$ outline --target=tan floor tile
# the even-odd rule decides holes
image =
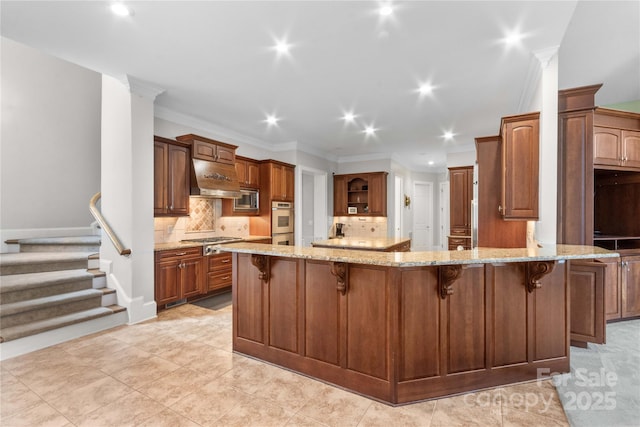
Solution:
[[[200,357],[191,361],[188,366],[189,368],[199,372],[205,373],[211,377],[218,377],[223,375],[231,370],[238,363],[238,359],[230,352],[211,347],[207,345]]]
[[[533,382],[506,387],[502,389],[502,394],[503,410],[508,409],[514,409],[553,418],[562,421],[566,420],[566,418],[563,407],[556,390],[550,381],[543,381],[541,382]]]
[[[113,373],[112,376],[118,380],[131,387],[136,389],[144,385],[154,381],[180,368],[180,366],[159,357],[153,356],[136,364],[125,367],[121,370]]]
[[[195,341],[188,341],[177,347],[170,348],[165,351],[158,354],[158,356],[181,366],[185,366],[189,367],[192,362],[199,359],[203,354],[213,350],[213,348],[203,343]]]
[[[41,398],[15,377],[9,374],[2,376],[2,381],[0,391],[0,419],[4,420],[5,418],[17,413],[39,405],[44,402]]]
[[[212,325],[203,328],[203,329],[195,340],[225,351],[232,352],[232,331],[229,329],[220,327],[216,325]]]
[[[267,385],[278,372],[281,369],[249,358],[243,358],[241,359],[234,359],[233,369],[219,377],[219,381],[224,384],[238,389],[248,394],[253,394]]]
[[[12,375],[20,376],[32,371],[50,367],[55,364],[58,365],[79,365],[80,361],[73,357],[60,348],[54,347],[36,351],[25,355],[9,359],[2,362],[3,369],[9,371]]]
[[[108,358],[104,357],[99,361],[99,367],[101,371],[109,374],[113,374],[121,371],[127,367],[143,363],[155,356],[134,346],[129,346],[113,353]]]
[[[31,427],[35,426],[42,427],[64,427],[70,425],[70,422],[62,415],[50,406],[44,402],[28,409],[15,414],[7,418],[3,417],[1,422],[3,427],[22,427],[20,426]]]
[[[235,426],[242,427],[251,425],[267,427],[276,426],[285,426],[295,412],[286,410],[280,406],[262,399],[255,399],[255,398],[234,408],[216,422],[223,426]]]
[[[165,410],[166,408],[153,400],[135,391],[127,394],[116,400],[81,417],[75,424],[80,427],[90,427],[117,426],[121,427],[134,426],[143,422]]]
[[[67,369],[58,369],[54,368],[46,369],[41,369],[37,371],[33,371],[20,377],[20,380],[32,390],[45,399],[53,399],[66,390],[83,387],[94,382],[107,377],[108,375],[95,368],[86,368],[78,369],[74,367]]]
[[[135,344],[135,347],[151,354],[158,355],[168,350],[167,349],[181,346],[186,342],[194,340],[191,337],[174,334],[163,333],[154,336],[149,339],[140,341]]]
[[[435,401],[436,405],[431,421],[430,427],[476,426],[501,426],[502,422],[501,408],[499,404],[493,404],[489,399],[486,403],[475,393],[472,394],[437,400]]]
[[[503,427],[535,427],[539,426],[552,427],[566,427],[570,425],[566,419],[552,418],[537,414],[513,409],[503,409]]]
[[[278,371],[273,373],[269,381],[262,387],[256,390],[254,395],[271,401],[289,410],[296,412],[309,400],[314,398],[322,392],[325,386],[323,383],[288,371],[283,369],[278,369]]]
[[[172,405],[171,409],[197,423],[203,425],[215,425],[217,420],[236,407],[251,400],[250,396],[234,388],[221,384],[217,381],[213,381],[205,386],[194,390],[194,392]]]
[[[60,347],[70,354],[81,356],[88,356],[112,353],[128,346],[128,344],[122,341],[110,337],[108,333],[106,333],[99,335],[94,335],[77,339],[61,344]]]
[[[287,422],[286,427],[323,427],[327,425],[308,417],[296,414]]]
[[[120,398],[124,395],[131,393],[133,390],[115,379],[108,376],[85,386],[74,389],[68,389],[57,397],[49,400],[49,404],[74,423],[79,421],[81,417]]]
[[[144,422],[136,426],[138,427],[199,427],[199,425],[185,417],[178,414],[167,408],[166,410],[148,419]]]
[[[182,367],[161,378],[140,387],[138,391],[166,406],[169,407],[190,394],[194,393],[194,390],[204,386],[213,380],[213,378],[185,367]]]
[[[377,402],[373,402],[364,415],[357,427],[379,426],[383,427],[402,426],[412,426],[429,427],[436,404],[433,400],[429,402],[424,402],[398,407],[393,407]]]
[[[357,395],[323,384],[323,388],[318,396],[312,400],[307,402],[299,411],[298,415],[306,416],[330,426],[353,426],[357,425],[373,401]]]
[[[106,336],[134,345],[146,341],[151,338],[158,337],[164,335],[163,331],[152,324],[136,324],[134,325],[128,325],[106,335]]]

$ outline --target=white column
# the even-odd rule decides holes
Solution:
[[[557,137],[558,111],[558,46],[533,53],[540,63],[542,74],[540,89],[541,93],[540,137],[539,192],[539,220],[536,224],[536,239],[542,244],[556,244],[557,214],[557,163],[558,141]]]
[[[124,246],[131,249],[132,253],[129,257],[120,256],[104,232],[101,250],[101,269],[107,273],[108,286],[118,289],[118,304],[127,307],[130,324],[154,317],[156,313],[154,294],[153,167],[153,129],[154,124],[153,107],[154,99],[162,90],[129,77],[125,83],[103,74],[102,91],[101,191],[102,195],[101,210]]]

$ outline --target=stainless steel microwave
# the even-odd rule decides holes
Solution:
[[[257,212],[259,208],[259,194],[258,190],[246,190],[242,189],[241,192],[241,197],[234,199],[234,206],[233,210],[236,212]]]

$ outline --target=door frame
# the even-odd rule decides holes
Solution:
[[[313,218],[314,226],[314,239],[323,240],[328,238],[327,190],[327,182],[328,172],[304,166],[297,166],[295,169],[295,198],[297,202],[294,205],[294,241],[296,246],[302,246],[302,213],[305,208],[302,204],[302,180],[303,174],[313,176],[314,188]]]
[[[428,185],[431,189],[431,198],[428,202],[430,209],[430,221],[427,221],[427,227],[431,230],[431,234],[430,239],[427,239],[426,246],[428,251],[433,249],[434,234],[433,229],[434,218],[433,211],[433,190],[434,184],[430,181],[413,181],[413,201],[416,202],[416,187],[419,185]],[[413,217],[413,233],[416,234],[416,221],[418,214],[414,208]]]

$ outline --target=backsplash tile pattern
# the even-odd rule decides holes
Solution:
[[[163,243],[176,242],[181,240],[221,236],[240,237],[249,237],[249,217],[221,217],[222,207],[222,199],[210,199],[195,197],[190,197],[190,209],[191,215],[187,217],[160,217],[154,218],[154,243]]]
[[[356,237],[360,238],[373,237],[387,237],[387,217],[334,217],[333,224],[330,234],[331,236],[335,236],[335,223],[341,223],[345,224],[343,230],[346,237]]]

